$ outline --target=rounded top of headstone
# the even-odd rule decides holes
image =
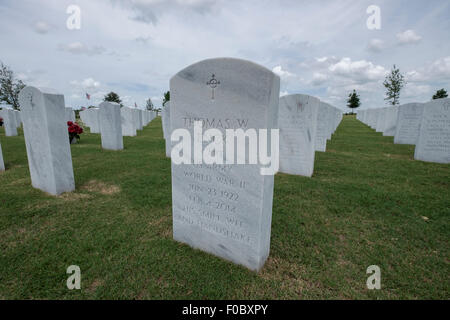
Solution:
[[[279,90],[279,77],[269,69],[250,61],[234,58],[214,58],[200,61],[189,66],[180,71],[170,79],[171,97],[174,95],[198,95],[198,100],[208,97],[211,102],[225,97],[232,100],[237,97],[249,101],[255,101],[261,104],[267,104],[275,90],[268,90],[271,88]]]
[[[334,108],[337,109],[337,108],[330,104],[322,101],[320,101],[320,104],[330,108]]]
[[[19,94],[19,103],[22,110],[28,110],[32,109],[37,106],[43,106],[43,95],[59,95],[63,97],[63,95],[59,94],[56,90],[49,88],[40,88],[31,86],[27,86],[21,90]]]
[[[171,78],[178,76],[189,76],[188,71],[192,69],[196,69],[200,67],[203,68],[207,68],[210,66],[219,65],[225,65],[232,66],[236,68],[240,65],[247,71],[252,70],[260,70],[261,72],[265,72],[271,75],[278,77],[275,73],[265,67],[251,61],[237,58],[225,57],[221,57],[217,58],[212,58],[199,61],[183,69]],[[212,86],[217,85],[220,80],[216,79],[216,75],[211,73]]]

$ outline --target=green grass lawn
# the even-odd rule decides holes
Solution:
[[[17,137],[5,137],[4,128],[0,128],[0,138],[7,171],[0,174],[0,299],[350,299],[450,299],[449,241],[450,237],[450,166],[413,160],[414,146],[394,145],[392,137],[385,137],[350,116],[345,116],[324,153],[317,152],[313,178],[278,174],[275,179],[271,248],[270,255],[263,269],[257,273],[172,240],[170,160],[166,158],[160,118],[156,119],[135,137],[124,137],[125,150],[117,152],[101,150],[100,135],[84,133],[80,143],[71,147],[77,191],[56,197],[31,188],[23,132]],[[381,269],[381,290],[367,290],[366,285],[366,270],[369,265],[378,265]],[[70,264],[81,267],[81,290],[68,290],[66,269]]]

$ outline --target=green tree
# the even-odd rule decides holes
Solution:
[[[164,106],[169,100],[170,102],[170,91],[168,91],[164,93],[163,101],[162,105]]]
[[[352,113],[353,115],[353,110],[357,108],[361,105],[359,96],[356,92],[356,90],[353,90],[353,92],[349,94],[347,102],[347,107],[352,109]]]
[[[387,75],[383,84],[386,89],[386,96],[385,100],[389,101],[389,105],[390,104],[394,106],[399,104],[400,94],[401,89],[403,88],[406,83],[404,77],[401,73],[399,69],[394,65],[389,75]]]
[[[20,110],[20,107],[18,97],[19,93],[26,85],[20,80],[15,80],[14,74],[12,70],[7,66],[0,62],[0,100],[8,104],[12,105],[13,109]]]
[[[146,109],[150,111],[154,110],[154,106],[150,97],[146,102]]]
[[[122,102],[118,94],[114,92],[111,92],[104,96],[104,101],[112,102],[116,102],[116,103],[120,104],[121,108],[123,106],[122,103]]]
[[[439,90],[438,89],[435,95],[434,94],[432,98],[433,100],[437,99],[446,98],[448,97],[447,91],[443,88]]]

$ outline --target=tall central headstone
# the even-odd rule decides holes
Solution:
[[[320,100],[312,96],[299,94],[282,96],[279,101],[279,117],[280,139],[280,172],[291,174],[301,175],[310,177],[313,173],[315,154],[315,140],[317,124],[317,117],[320,104]]]
[[[259,270],[269,256],[274,178],[273,175],[261,175],[260,164],[175,164],[172,156],[172,191],[173,233],[174,239],[254,270]],[[172,132],[180,128],[189,130],[192,140],[194,121],[202,121],[203,130],[215,128],[225,135],[225,129],[268,129],[277,128],[277,117],[279,93],[279,77],[269,70],[251,62],[232,58],[219,58],[201,61],[182,70],[170,80],[171,103],[170,108],[170,121]],[[178,144],[174,140],[173,149]],[[191,162],[195,158],[192,151]]]
[[[40,90],[34,87],[27,87],[21,90],[19,97],[20,102],[25,140],[30,173],[33,187],[40,189],[51,194],[56,195],[74,190],[75,188],[70,145],[67,125],[65,121],[65,117],[64,96],[55,92],[50,89]]]

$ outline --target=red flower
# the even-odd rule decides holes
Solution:
[[[79,126],[76,122],[68,121],[67,124],[68,124],[69,140],[70,141],[71,141],[75,138],[77,139],[81,139],[80,138],[79,134],[83,133],[83,128]]]

